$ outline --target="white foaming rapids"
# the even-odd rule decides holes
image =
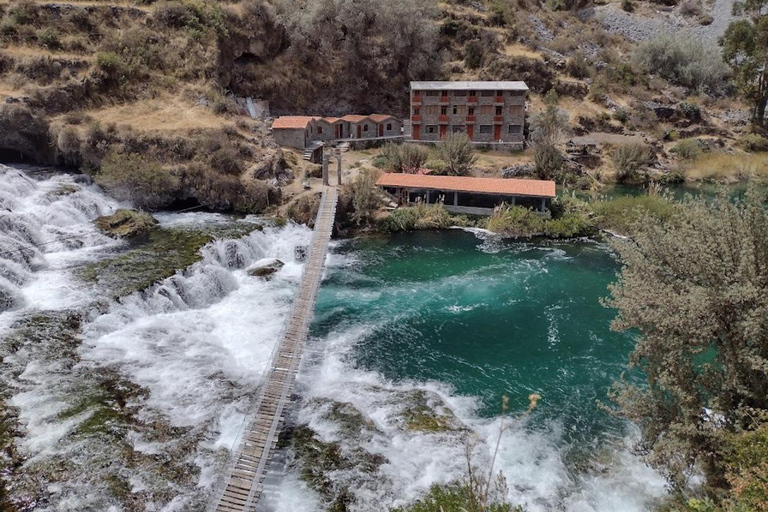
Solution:
[[[0,165],[0,312],[23,308],[26,303],[39,308],[53,309],[76,306],[88,298],[76,290],[69,277],[62,271],[76,264],[93,259],[93,253],[103,247],[118,244],[98,232],[91,222],[97,216],[111,213],[119,204],[100,193],[98,187],[78,183],[72,175],[61,175],[42,181],[35,181],[16,169]],[[14,316],[6,315],[4,326]]]
[[[73,277],[73,270],[111,254],[126,245],[99,234],[91,222],[96,216],[110,213],[120,205],[99,192],[98,187],[78,184],[73,177],[59,175],[36,182],[17,170],[1,167],[0,174],[0,236],[0,268],[0,297],[6,289],[14,292],[12,310],[2,314],[2,324],[10,335],[15,320],[38,311],[89,309],[79,346],[66,345],[60,355],[56,344],[27,344],[4,359],[7,373],[0,375],[16,388],[7,403],[16,407],[23,437],[17,444],[32,468],[44,468],[47,460],[73,460],[79,470],[57,475],[57,483],[44,491],[51,510],[111,509],[114,498],[104,480],[108,470],[119,470],[135,493],[144,497],[147,510],[196,510],[206,501],[225,460],[218,449],[230,449],[239,437],[254,390],[266,366],[290,305],[303,266],[293,260],[294,246],[308,244],[312,232],[305,227],[266,228],[238,240],[218,240],[201,249],[201,261],[142,292],[107,303],[100,291]],[[105,377],[140,388],[139,396],[130,396],[128,408],[138,408],[124,438],[141,462],[142,457],[173,459],[175,471],[198,467],[185,482],[166,482],[152,463],[144,470],[122,464],[123,441],[109,437],[83,438],[78,429],[100,411],[81,405],[98,396]],[[203,227],[209,224],[232,224],[233,219],[218,214],[159,214],[162,227]],[[287,263],[269,281],[248,275],[248,267],[274,257]],[[170,484],[174,488],[172,500],[166,498]]]
[[[283,229],[268,228],[238,240],[217,241],[203,248],[203,260],[143,292],[136,293],[111,306],[108,312],[98,317],[85,328],[84,357],[105,365],[118,364],[132,381],[150,390],[149,404],[166,415],[174,426],[188,426],[215,419],[221,428],[221,439],[214,444],[227,446],[234,440],[238,419],[226,405],[233,392],[232,387],[250,390],[258,383],[281,329],[301,272],[301,265],[293,261],[293,246],[307,243],[311,233],[307,228],[291,225]],[[246,268],[265,258],[279,258],[287,264],[269,281],[248,276]]]
[[[478,402],[473,398],[454,395],[450,387],[434,382],[388,382],[379,373],[352,368],[346,358],[371,326],[359,326],[345,331],[332,333],[322,344],[323,358],[319,366],[300,376],[301,391],[307,404],[326,399],[351,404],[375,425],[374,433],[361,437],[360,447],[387,460],[372,476],[353,470],[335,472],[333,479],[343,485],[348,485],[356,497],[351,509],[357,512],[371,512],[409,504],[423,496],[433,484],[446,484],[466,477],[465,437],[459,433],[421,433],[408,431],[402,427],[400,396],[420,390],[438,396],[476,436],[475,461],[487,469],[498,436],[501,420],[480,418],[477,414]],[[566,512],[641,512],[665,493],[665,480],[628,451],[632,439],[626,439],[615,448],[606,447],[601,469],[575,477],[568,469],[558,442],[559,434],[556,427],[549,432],[539,432],[526,428],[525,422],[518,422],[504,432],[495,468],[505,476],[509,488],[507,499],[514,504],[524,505],[529,512],[561,511]],[[326,442],[341,441],[339,426],[325,417],[322,408],[306,404],[298,413],[298,423],[308,425]],[[302,494],[283,489],[287,497],[295,500]],[[288,512],[289,508],[278,506],[276,512]]]

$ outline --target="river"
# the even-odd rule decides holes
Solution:
[[[333,243],[297,391],[301,394],[291,422],[308,426],[321,442],[337,442],[342,453],[375,461],[372,467],[351,463],[330,472],[334,486],[348,491],[351,511],[380,511],[417,500],[434,483],[446,483],[466,475],[466,440],[474,443],[473,462],[487,466],[503,420],[509,427],[502,435],[497,466],[507,479],[507,499],[534,511],[642,511],[664,494],[664,480],[630,452],[636,429],[596,406],[625,366],[633,335],[609,331],[613,313],[599,304],[618,267],[606,246],[589,240],[564,243],[504,241],[483,232],[450,231],[367,237]],[[242,238],[216,240],[201,249],[201,261],[147,289],[119,299],[77,276],[80,268],[129,251],[131,246],[98,233],[91,220],[122,206],[76,176],[56,175],[34,179],[17,170],[0,166],[0,293],[5,305],[0,315],[2,400],[14,429],[17,463],[4,471],[7,493],[17,508],[27,510],[203,510],[217,484],[286,315],[302,268],[293,258],[293,247],[309,242],[311,231],[299,225],[274,226],[257,218],[236,219],[208,213],[165,213],[157,216],[164,229],[201,229],[221,224],[252,223],[263,227]],[[267,506],[276,511],[321,510],[324,503],[288,447],[284,477],[272,479]],[[246,269],[270,258],[287,262],[269,281],[250,276]],[[542,395],[531,415],[524,414],[530,393]],[[501,420],[499,413],[503,395],[510,398],[509,419]],[[348,429],[348,418],[355,417],[359,428]]]

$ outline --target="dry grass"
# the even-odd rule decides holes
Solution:
[[[92,56],[88,55],[56,51],[52,51],[44,48],[38,47],[14,46],[8,46],[0,49],[0,55],[6,55],[17,58],[26,58],[49,57],[56,59],[68,59],[78,61],[92,61]]]
[[[154,99],[128,104],[114,106],[101,109],[85,111],[84,113],[100,123],[105,125],[114,123],[117,127],[128,127],[147,132],[168,132],[187,131],[197,129],[218,129],[229,124],[234,125],[213,113],[209,107],[195,105],[176,97],[161,97]]]
[[[153,7],[148,5],[143,5],[127,1],[111,0],[106,1],[78,0],[70,0],[66,2],[51,1],[45,0],[32,0],[33,3],[40,5],[49,5],[64,6],[68,5],[79,6],[110,6],[134,9],[152,13]],[[13,0],[0,0],[0,5],[14,3]]]
[[[524,57],[534,59],[543,60],[542,55],[538,52],[536,52],[523,45],[518,43],[508,44],[502,49],[502,53],[508,56],[513,57]]]
[[[687,180],[695,181],[732,182],[754,178],[763,179],[768,178],[768,153],[755,154],[737,153],[739,154],[709,153],[682,167]]]

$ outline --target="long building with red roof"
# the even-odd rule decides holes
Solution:
[[[385,173],[380,176],[376,184],[397,199],[400,204],[408,205],[421,201],[431,204],[441,202],[450,212],[478,215],[491,215],[495,207],[503,203],[520,205],[531,208],[542,214],[546,215],[551,205],[551,200],[556,197],[555,181],[537,180],[469,177],[459,176],[441,176],[421,174]]]

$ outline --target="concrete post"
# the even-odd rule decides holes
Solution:
[[[458,206],[458,192],[454,192],[454,206]]]
[[[341,187],[342,181],[342,154],[341,149],[337,149],[337,185]]]
[[[322,161],[322,175],[323,185],[329,185],[329,159],[330,157],[324,154]]]
[[[426,196],[426,203],[429,204],[430,202],[430,191],[431,190],[427,189]]]
[[[540,210],[543,214],[545,211],[545,206],[546,200],[547,199],[543,198],[541,200],[541,206]]]

